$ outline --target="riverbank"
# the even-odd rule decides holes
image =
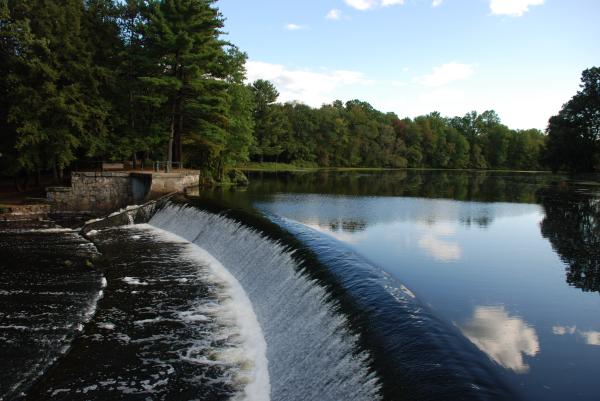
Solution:
[[[303,166],[299,166],[292,164],[285,163],[259,162],[249,162],[235,167],[244,171],[284,172],[299,172],[328,171],[401,171],[405,170],[412,171],[448,171],[487,172],[527,173],[540,173],[549,174],[551,171],[543,170],[513,170],[509,169],[505,170],[499,169],[460,169],[438,168],[421,167],[405,168],[366,167],[341,167]]]
[[[501,173],[511,174],[515,173],[524,174],[544,174],[556,176],[558,178],[564,178],[568,177],[579,184],[586,185],[600,185],[600,173],[580,173],[576,174],[565,172],[553,173],[548,170],[524,170],[502,169],[463,169],[431,168],[427,167],[401,168],[365,167],[331,167],[309,166],[298,166],[293,164],[265,162],[261,163],[257,162],[249,162],[235,167],[238,169],[247,172],[288,172],[295,173],[325,171],[362,171],[366,172],[389,171],[428,171],[451,172]]]

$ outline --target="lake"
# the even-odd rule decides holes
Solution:
[[[487,172],[413,171],[322,171],[314,173],[250,173],[251,184],[246,191],[219,190],[206,195],[228,204],[255,209],[275,219],[284,218],[283,225],[298,223],[310,230],[332,238],[395,278],[450,331],[456,332],[491,363],[493,371],[515,394],[530,400],[596,400],[600,391],[600,288],[600,186],[547,174]],[[458,345],[452,352],[465,353],[467,347]]]

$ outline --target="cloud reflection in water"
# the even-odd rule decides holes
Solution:
[[[600,331],[594,331],[590,330],[586,331],[577,330],[576,326],[562,326],[556,325],[558,326],[553,326],[552,330],[554,334],[558,335],[575,334],[576,332],[585,340],[586,344],[591,345],[600,346]]]
[[[443,237],[450,236],[456,234],[456,227],[448,223],[432,223],[425,225],[420,225],[420,228],[426,231],[419,239],[418,242],[419,247],[427,252],[430,256],[439,261],[444,262],[451,262],[459,260],[462,255],[462,250],[459,244],[455,242],[449,241]]]
[[[463,325],[457,325],[463,334],[476,346],[493,360],[505,368],[510,369],[517,373],[526,373],[530,370],[523,358],[523,354],[534,357],[540,350],[538,337],[534,328],[527,324],[522,318],[508,315],[503,306],[480,306],[475,309],[474,316]]]

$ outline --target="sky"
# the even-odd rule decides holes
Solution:
[[[446,116],[463,115],[472,110],[480,112],[492,109],[498,113],[503,123],[514,129],[546,128],[547,121],[579,90],[581,71],[600,64],[600,0],[250,0],[221,0],[215,3],[225,18],[226,38],[248,54],[247,80],[267,79],[274,83],[280,93],[279,101],[299,101],[315,107],[338,99],[344,101],[355,99],[366,101],[382,112],[395,112],[400,118],[413,117],[437,111]]]

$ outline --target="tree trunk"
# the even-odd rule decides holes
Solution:
[[[175,152],[174,161],[181,163],[182,159],[182,141],[183,121],[183,117],[181,101],[180,99],[178,106],[178,124],[174,140],[174,154]]]
[[[58,171],[56,163],[53,163],[53,180],[54,184],[58,184],[58,177],[59,179]]]
[[[220,155],[218,159],[217,170],[217,176],[219,181],[222,182],[223,182],[224,178],[224,170],[223,159]]]
[[[171,172],[172,163],[173,159],[173,146],[174,142],[175,124],[175,109],[176,107],[175,102],[173,102],[172,109],[171,124],[170,129],[170,133],[168,145],[167,159],[166,172]]]
[[[22,192],[23,190],[23,189],[20,184],[19,180],[19,176],[20,172],[14,174],[14,185],[17,192]]]

